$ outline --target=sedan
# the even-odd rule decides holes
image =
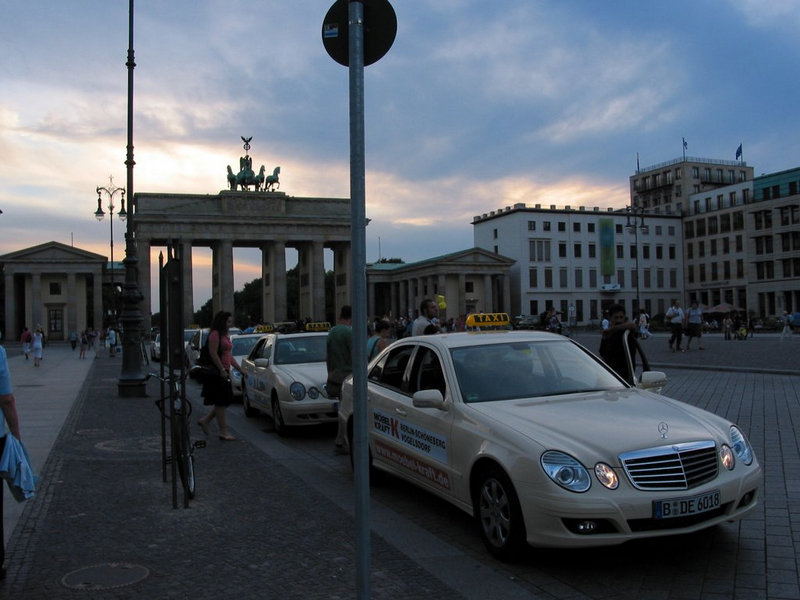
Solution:
[[[295,333],[289,334],[273,333],[262,336],[253,348],[248,357],[240,362],[243,373],[243,403],[245,414],[251,418],[262,412],[271,416],[277,433],[285,436],[290,426],[303,426],[337,422],[338,401],[328,397],[324,387],[327,379],[326,354],[327,332],[314,333]]]
[[[418,485],[474,516],[487,550],[501,560],[513,560],[526,544],[545,547],[585,547],[617,544],[634,539],[692,532],[742,518],[756,506],[763,473],[742,428],[719,416],[652,392],[664,382],[663,372],[643,372],[638,388],[627,384],[594,355],[571,339],[545,332],[523,331],[484,331],[403,338],[387,348],[368,365],[366,411],[371,477],[387,472]],[[353,385],[350,377],[343,386],[339,418],[353,449]]]
[[[259,333],[251,334],[232,334],[230,337],[232,344],[232,355],[237,364],[241,365],[243,360],[249,355],[256,343],[263,335]],[[240,399],[242,396],[242,375],[234,366],[231,370],[230,375],[234,399]]]

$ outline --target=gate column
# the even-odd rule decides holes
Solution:
[[[234,308],[233,301],[234,288],[233,277],[233,257],[232,242],[228,240],[220,240],[212,245],[212,311],[215,315],[219,310],[225,310],[232,313]]]
[[[180,250],[180,257],[184,290],[183,295],[183,313],[185,322],[182,326],[186,327],[194,322],[193,293],[192,264],[192,241],[181,241]]]

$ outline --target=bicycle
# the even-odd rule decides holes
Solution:
[[[172,464],[173,500],[173,507],[177,508],[176,470],[182,484],[184,500],[184,507],[188,507],[189,500],[195,498],[196,492],[196,484],[194,454],[194,449],[206,447],[206,442],[202,440],[191,441],[189,426],[193,406],[186,400],[185,391],[185,375],[173,376],[152,372],[148,375],[157,378],[161,383],[161,392],[160,397],[155,403],[162,415],[162,465],[164,482],[166,479],[166,464]],[[166,453],[166,423],[167,419],[170,423],[171,455]],[[165,410],[167,401],[169,401],[169,410]],[[167,385],[169,389],[165,392]]]

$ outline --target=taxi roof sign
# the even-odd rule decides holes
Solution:
[[[317,331],[315,332],[323,331],[327,331],[331,329],[331,325],[330,322],[310,322],[305,325],[305,331]]]
[[[467,317],[466,324],[467,327],[496,328],[505,328],[510,327],[510,318],[508,313],[503,312],[501,313],[477,313],[471,314]]]
[[[274,331],[274,327],[271,325],[259,325],[254,328],[254,333],[270,333]]]

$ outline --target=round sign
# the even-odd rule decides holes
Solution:
[[[388,0],[362,0],[364,8],[364,66],[368,66],[383,57],[391,47],[396,36],[397,28],[397,21],[395,12]],[[322,41],[327,52],[336,62],[344,66],[349,66],[349,4],[351,0],[336,0],[327,13],[323,22],[322,31]]]

